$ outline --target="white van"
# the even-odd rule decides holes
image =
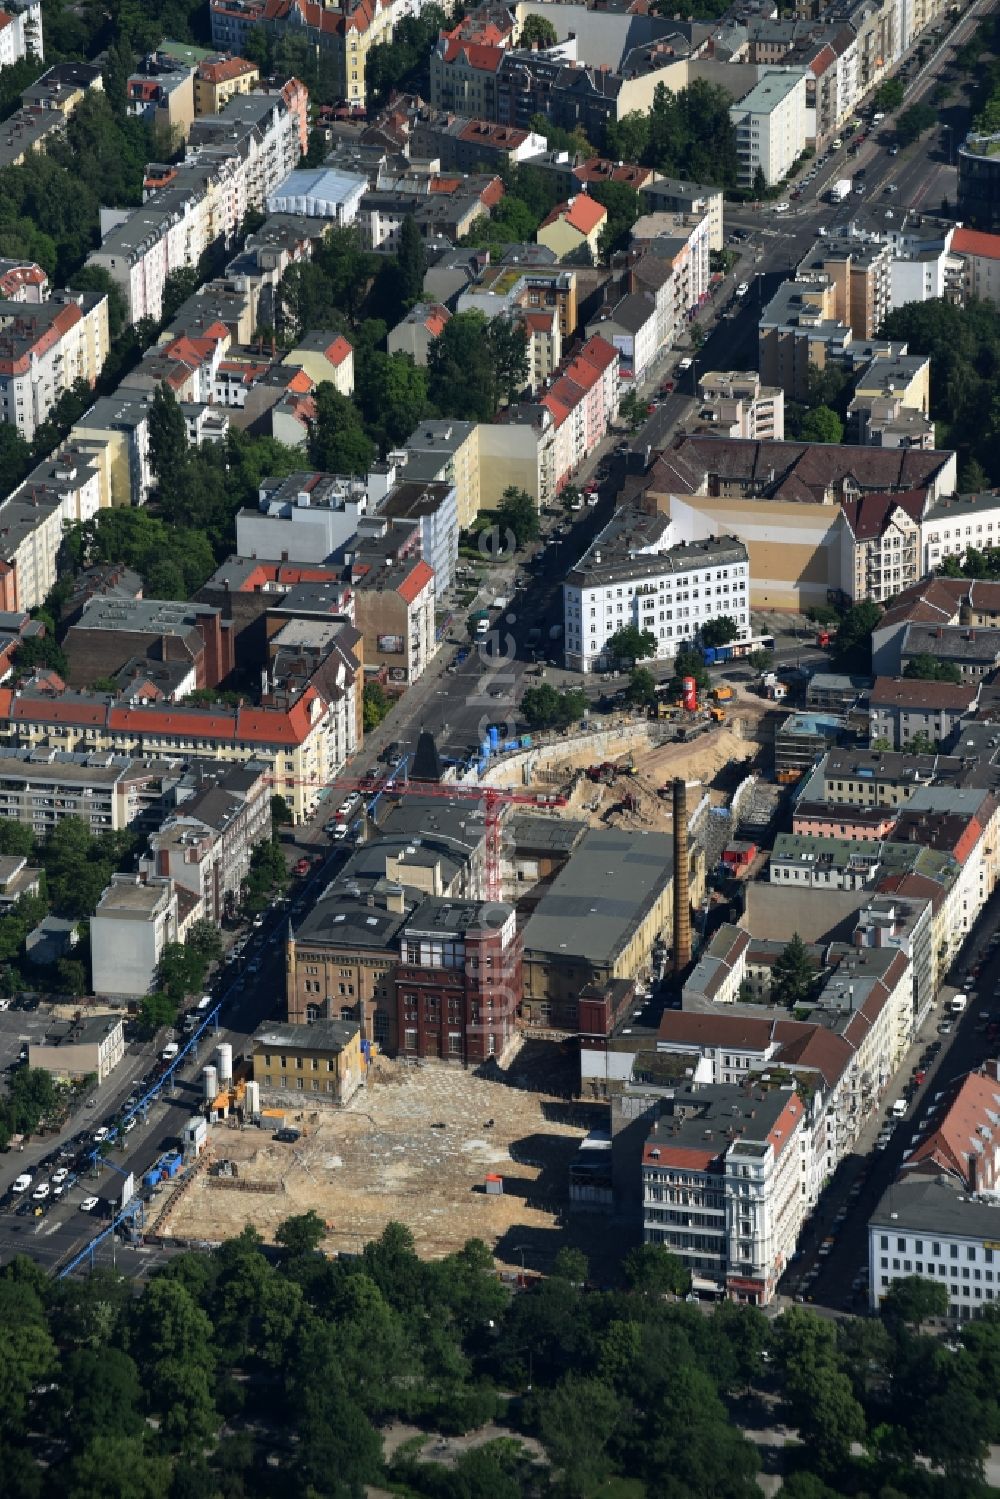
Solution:
[[[898,1120],[903,1119],[907,1111],[907,1102],[903,1099],[898,1099],[891,1105],[891,1118]]]
[[[202,1013],[210,1007],[212,1002],[212,997],[210,994],[206,994],[201,997],[196,1008],[199,1013]]]
[[[490,628],[490,623],[488,619],[482,618],[476,622],[475,629],[475,638],[479,639],[483,639],[489,634]]]
[[[168,1062],[173,1060],[178,1054],[180,1049],[179,1044],[175,1041],[170,1041],[164,1048],[161,1054],[161,1060]]]
[[[952,1014],[960,1014],[964,1012],[967,1006],[968,998],[966,994],[962,993],[954,996],[950,1002],[949,1008]]]

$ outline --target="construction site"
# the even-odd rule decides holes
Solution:
[[[671,720],[658,717],[647,723],[625,714],[612,718],[598,736],[586,734],[547,744],[543,756],[536,752],[498,766],[491,779],[496,785],[519,786],[558,798],[562,814],[599,826],[669,832],[672,825],[670,785],[678,777],[713,806],[728,808],[733,790],[752,771],[769,764],[774,727],[774,704],[739,686],[725,686],[725,706],[714,702],[682,713],[670,704]]]
[[[206,1147],[192,1170],[176,1181],[166,1172],[154,1188],[145,1234],[150,1241],[183,1245],[218,1244],[252,1223],[268,1242],[287,1218],[314,1210],[326,1224],[325,1252],[352,1255],[395,1219],[411,1229],[418,1253],[435,1258],[457,1251],[471,1237],[485,1241],[504,1270],[545,1269],[549,1258],[579,1230],[591,1259],[620,1257],[620,1236],[609,1220],[593,1215],[579,1221],[569,1213],[570,1166],[588,1130],[601,1123],[579,1094],[579,1062],[573,1041],[529,1040],[502,1073],[487,1077],[438,1062],[374,1057],[364,1087],[342,1108],[261,1110],[257,1084],[233,1075],[231,1054],[220,1047],[219,1065],[204,1068],[204,1112],[209,1118]],[[689,711],[675,724],[616,715],[595,732],[575,733],[496,766],[494,784],[526,792],[559,816],[605,827],[671,832],[673,824],[671,795],[675,781],[687,785],[687,822],[711,869],[742,824],[731,812],[734,797],[763,822],[772,816],[782,791],[767,776],[770,704],[746,691],[727,688],[727,702]]]
[[[546,1246],[567,1243],[568,1168],[590,1123],[587,1105],[566,1100],[572,1069],[563,1048],[532,1043],[515,1060],[502,1083],[440,1064],[417,1065],[378,1056],[370,1069],[368,1085],[342,1110],[288,1111],[282,1118],[262,1116],[261,1127],[246,1123],[237,1111],[210,1124],[206,1149],[183,1183],[165,1179],[157,1186],[147,1215],[146,1240],[176,1244],[214,1244],[236,1235],[250,1222],[270,1243],[281,1221],[313,1209],[327,1224],[326,1253],[353,1254],[395,1219],[410,1228],[421,1256],[440,1257],[459,1249],[469,1238],[481,1238],[494,1250],[501,1268],[520,1269],[523,1248],[532,1247],[528,1263],[544,1268]],[[587,1243],[602,1235],[600,1222],[588,1218]],[[280,1124],[293,1141],[275,1139]]]

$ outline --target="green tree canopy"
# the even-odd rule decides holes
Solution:
[[[801,441],[820,443],[842,443],[844,435],[844,424],[836,412],[826,405],[820,405],[803,413],[799,426],[799,435]]]
[[[374,445],[366,433],[358,409],[350,399],[342,395],[331,382],[321,382],[314,393],[315,417],[309,423],[309,460],[319,469],[342,475],[366,475],[370,469],[375,457]]]
[[[739,638],[739,627],[737,623],[731,616],[721,615],[707,621],[702,625],[699,633],[702,643],[708,647],[718,647],[727,645]]]
[[[871,672],[871,635],[881,619],[882,608],[874,601],[865,601],[854,605],[843,616],[832,649],[833,656],[840,670],[866,675]]]
[[[775,960],[772,969],[770,993],[771,1002],[792,1008],[809,1000],[816,986],[817,970],[801,938],[797,931]]]
[[[518,39],[518,46],[527,49],[537,46],[541,50],[547,49],[556,45],[558,40],[556,29],[549,18],[530,11],[525,18]]]
[[[656,636],[650,631],[641,629],[634,625],[627,625],[615,632],[608,640],[605,647],[605,655],[614,660],[636,662],[655,656],[657,648]]]
[[[538,537],[539,531],[538,509],[536,503],[526,491],[515,486],[510,486],[504,491],[496,512],[497,523],[503,533],[508,533],[514,537],[515,547],[519,550]]]
[[[922,652],[907,661],[903,674],[906,678],[948,682],[959,685],[962,681],[962,672],[955,662],[940,659],[928,652]]]
[[[501,316],[489,320],[481,313],[474,311],[454,315],[431,345],[428,358],[429,396],[434,406],[444,415],[467,420],[491,421],[502,401],[513,399],[527,381],[527,344],[523,327]]]

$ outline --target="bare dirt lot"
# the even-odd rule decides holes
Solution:
[[[529,1268],[543,1269],[558,1247],[575,1239],[557,1226],[567,1210],[567,1168],[589,1124],[588,1107],[553,1094],[484,1079],[442,1063],[411,1067],[379,1058],[370,1085],[344,1111],[289,1113],[285,1121],[304,1131],[296,1145],[278,1143],[264,1130],[216,1125],[211,1132],[211,1159],[156,1224],[156,1234],[179,1240],[218,1241],[236,1234],[249,1222],[269,1241],[284,1218],[314,1209],[328,1225],[327,1251],[356,1252],[395,1218],[412,1230],[419,1254],[435,1258],[456,1250],[470,1237],[483,1238],[507,1268]],[[222,1158],[234,1161],[242,1189],[214,1184],[211,1166]],[[510,1071],[528,1085],[546,1072],[524,1051]],[[504,1194],[487,1196],[484,1183],[488,1172],[504,1176]],[[602,1227],[591,1220],[580,1228],[586,1245]]]

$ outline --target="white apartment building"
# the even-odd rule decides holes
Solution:
[[[30,55],[41,61],[44,57],[43,36],[43,24],[41,0],[8,0],[0,12],[0,68],[11,66]]]
[[[806,1107],[792,1085],[779,1088],[701,1084],[677,1089],[673,1098],[665,1100],[642,1154],[643,1232],[645,1243],[661,1244],[679,1257],[691,1271],[696,1288],[715,1290],[734,1300],[762,1306],[770,1302],[795,1249],[805,1211],[801,1184],[803,1148],[808,1131]]]
[[[58,291],[42,303],[0,300],[0,421],[13,425],[29,443],[62,394],[81,378],[91,385],[96,382],[109,350],[107,295],[97,293]]]
[[[921,527],[921,574],[934,572],[949,555],[963,559],[969,549],[983,550],[1000,547],[1000,493],[988,491],[982,494],[960,495],[940,499],[931,504],[923,516]]]
[[[58,560],[67,525],[92,519],[101,507],[101,478],[99,466],[82,448],[69,443],[34,469],[23,485],[0,504],[0,594],[5,608],[29,611],[42,605],[58,579]]]
[[[647,515],[627,506],[618,511],[563,583],[565,660],[568,668],[588,673],[603,664],[608,640],[627,625],[653,633],[657,645],[655,659],[672,659],[683,645],[694,640],[705,623],[721,615],[734,619],[741,639],[750,638],[750,588],[748,555],[745,545],[733,536],[669,545],[670,519],[662,514]]]
[[[746,97],[730,107],[730,118],[736,131],[739,160],[739,181],[742,186],[752,187],[759,168],[768,186],[776,185],[787,176],[806,145],[807,125],[806,94],[807,71],[803,69],[766,71]]]
[[[951,1084],[929,1122],[929,1126],[904,1159],[901,1172],[881,1200],[869,1220],[869,1296],[873,1311],[896,1280],[916,1275],[946,1285],[950,1316],[961,1321],[981,1314],[986,1303],[1000,1299],[1000,1237],[996,1228],[1000,1214],[1000,1148],[996,1128],[1000,1105],[1000,1069],[995,1059]]]
[[[231,98],[220,114],[194,121],[183,166],[178,168],[162,167],[158,176],[147,175],[147,201],[109,229],[87,262],[102,267],[123,289],[131,322],[145,316],[161,318],[163,285],[170,271],[196,265],[209,244],[231,241],[248,208],[263,208],[269,195],[296,165],[302,149],[300,111],[292,83],[277,94],[260,90]]]

